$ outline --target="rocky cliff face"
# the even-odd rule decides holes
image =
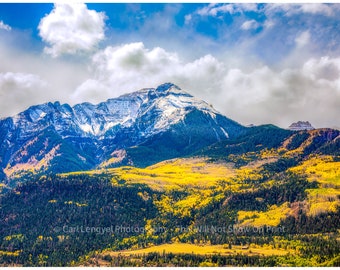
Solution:
[[[311,130],[316,129],[307,121],[299,121],[295,123],[293,123],[287,128],[294,131],[307,130]]]

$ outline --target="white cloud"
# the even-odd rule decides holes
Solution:
[[[179,67],[179,60],[176,54],[170,53],[159,47],[149,50],[145,48],[143,43],[133,43],[115,47],[109,46],[105,49],[96,53],[93,57],[90,68],[95,77],[88,80],[78,87],[73,97],[77,100],[81,99],[84,94],[88,97],[93,97],[87,101],[98,102],[108,98],[117,96],[124,93],[133,91],[145,86],[154,86],[167,80],[167,74],[171,73],[174,66]],[[101,89],[104,91],[97,91]]]
[[[19,88],[26,89],[32,88],[33,87],[45,85],[45,84],[38,76],[33,74],[17,73],[8,72],[6,73],[0,73],[0,87],[3,92],[5,90],[10,91],[15,90]]]
[[[4,117],[16,114],[26,109],[32,105],[39,104],[51,101],[59,101],[63,103],[72,101],[70,97],[78,85],[89,77],[89,71],[84,63],[75,63],[61,59],[57,59],[48,57],[38,57],[35,53],[31,54],[13,47],[6,46],[0,43],[0,72],[1,76],[0,91],[0,117]]]
[[[10,31],[11,29],[11,27],[3,22],[4,21],[0,21],[0,29],[7,30],[5,31]]]
[[[209,8],[207,14],[207,15],[214,16],[215,16],[219,13],[231,13],[231,14],[235,13],[235,8],[234,6],[229,4],[227,5],[223,5],[219,6],[216,4],[215,6],[211,6],[210,10]],[[199,14],[202,15],[204,14]]]
[[[306,62],[302,67],[295,69],[283,69],[279,71],[275,71],[265,65],[250,72],[245,72],[241,69],[230,69],[224,78],[220,90],[210,102],[214,104],[228,116],[245,124],[252,123],[258,124],[269,123],[273,123],[282,127],[287,127],[291,122],[299,120],[310,120],[315,127],[330,127],[339,126],[340,122],[338,117],[340,105],[340,59],[332,59],[326,57],[319,59],[312,59]]]
[[[190,14],[186,15],[185,16],[185,24],[188,25],[192,20],[192,15]]]
[[[167,51],[162,48],[158,47],[151,49],[146,49],[143,43],[132,43],[114,47],[110,46],[94,55],[92,61],[91,69],[94,77],[80,85],[73,97],[77,99],[81,98],[84,94],[88,97],[92,97],[90,101],[94,102],[98,102],[117,95],[137,90],[143,87],[154,87],[162,83],[170,81],[188,89],[194,89],[197,87],[206,89],[212,86],[217,82],[221,72],[223,69],[222,64],[209,54],[191,62],[186,62],[180,59],[178,55]],[[97,91],[101,89],[104,91]]]
[[[21,111],[34,104],[57,100],[73,104],[86,101],[95,103],[146,87],[154,87],[165,82],[172,82],[196,96],[209,102],[218,110],[227,116],[244,124],[252,123],[256,124],[271,123],[284,127],[297,120],[308,120],[316,127],[327,127],[340,126],[339,114],[340,102],[340,58],[325,57],[308,59],[301,64],[296,64],[294,69],[285,67],[273,69],[269,66],[258,64],[254,65],[252,60],[232,62],[235,57],[238,61],[240,57],[231,54],[223,59],[208,54],[188,61],[183,55],[170,52],[160,47],[148,48],[142,43],[130,43],[101,50],[92,56],[88,72],[85,66],[48,58],[43,61],[35,56],[24,54],[20,54],[16,51],[5,50],[0,48],[2,64],[0,72],[0,105],[2,116],[12,115]]]
[[[253,20],[247,20],[249,21],[245,21],[241,26],[241,29],[246,30],[257,29],[260,25],[257,21]]]
[[[253,3],[243,4],[222,4],[212,3],[214,4],[209,4],[209,5],[202,8],[197,11],[197,14],[203,16],[216,16],[219,14],[223,14],[228,13],[232,14],[241,13],[249,11],[258,11],[258,9],[257,4]]]
[[[275,22],[273,20],[269,19],[267,20],[263,23],[263,25],[266,29],[270,29],[274,27],[275,26]]]
[[[70,4],[65,4],[57,3],[52,11],[41,20],[38,27],[40,35],[44,41],[50,45],[50,47],[45,47],[45,52],[52,55],[53,57],[57,57],[63,54],[74,54],[83,51],[92,51],[100,41],[104,39],[104,29],[105,25],[104,21],[106,17],[104,13],[100,12],[99,13],[93,10],[89,10],[85,4],[78,4],[74,3]]]
[[[298,36],[297,36],[295,40],[297,47],[298,48],[302,48],[309,44],[310,42],[310,37],[311,39],[310,32],[308,30],[303,32]]]
[[[332,8],[326,4],[318,3],[310,3],[308,4],[302,4],[300,7],[301,11],[305,13],[318,14],[322,14],[327,16],[331,16],[334,14]]]
[[[0,73],[0,107],[2,111],[6,111],[10,115],[17,113],[16,109],[17,105],[28,107],[28,106],[32,105],[32,101],[39,101],[39,95],[43,95],[49,85],[38,76],[33,74],[21,73],[17,73],[7,72],[5,73]]]
[[[321,14],[327,16],[333,16],[334,14],[333,10],[332,9],[329,5],[320,3],[315,3],[293,4],[282,4],[277,3],[273,4],[269,4],[265,6],[265,11],[267,15],[272,15],[275,13],[283,12],[286,16],[290,16],[304,13],[309,14]]]
[[[202,8],[198,10],[197,9],[197,14],[201,15],[202,16],[216,16],[215,10],[217,9],[215,8],[217,5],[216,3],[213,3],[209,4],[209,5]]]
[[[321,3],[304,3],[300,4],[294,3],[271,3],[260,6],[256,3],[247,3],[249,4],[241,3],[222,4],[216,3],[212,3],[197,10],[196,14],[203,16],[211,16],[215,17],[221,14],[229,13],[230,15],[237,14],[241,14],[247,12],[264,12],[265,15],[270,17],[277,13],[284,13],[284,15],[289,16],[305,13],[306,14],[315,14],[329,16],[337,16],[337,12],[334,12],[339,9],[336,5],[332,5]]]
[[[319,80],[336,81],[340,79],[340,58],[330,58],[326,56],[319,59],[311,59],[304,64],[303,67],[303,72],[309,76],[314,80]]]
[[[252,123],[256,124],[271,123],[287,128],[293,121],[302,120],[308,120],[317,127],[340,125],[338,114],[340,106],[340,59],[327,58],[311,59],[301,66],[294,69],[284,68],[280,70],[274,70],[267,66],[256,66],[252,68],[245,65],[238,68],[227,68],[227,61],[223,62],[210,55],[206,55],[193,61],[186,61],[178,55],[157,47],[152,49],[146,49],[143,43],[133,43],[115,47],[109,47],[93,56],[92,67],[92,73],[96,75],[79,86],[73,98],[77,100],[94,102],[94,103],[145,87],[154,87],[165,82],[172,82],[196,96],[203,99],[212,104],[225,115],[244,124]]]
[[[75,103],[88,102],[97,103],[102,102],[110,97],[110,89],[107,84],[106,86],[98,80],[92,79],[88,79],[79,86],[78,86],[74,92],[73,94],[72,92],[71,99],[76,102],[72,102]]]

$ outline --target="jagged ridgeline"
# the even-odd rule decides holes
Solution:
[[[225,139],[237,137],[245,131],[244,127],[222,115],[205,102],[197,99],[173,84],[167,83],[155,88],[148,88],[97,104],[83,103],[71,107],[67,104],[62,105],[58,102],[33,106],[18,115],[0,120],[0,151],[1,157],[0,162],[2,179],[5,175],[9,178],[27,172],[48,172],[57,173],[92,169],[102,167],[112,167],[129,164],[136,166],[146,166],[164,160],[192,153],[204,147]]]
[[[56,102],[33,106],[18,115],[0,120],[0,266],[340,266],[340,131],[332,129],[312,129],[301,123],[292,130],[282,129],[273,125],[245,127],[221,114],[204,101],[197,99],[177,86],[167,83],[155,88],[147,88],[96,104],[84,103],[73,106]]]

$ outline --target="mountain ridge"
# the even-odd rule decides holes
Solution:
[[[17,115],[0,120],[0,179],[8,181],[24,174],[49,173],[59,173],[115,167],[126,165],[145,167],[169,159],[197,155],[206,155],[214,158],[229,159],[228,155],[240,154],[265,149],[288,147],[294,153],[298,152],[303,156],[313,153],[338,154],[339,138],[339,131],[330,129],[320,129],[296,131],[282,129],[273,125],[246,127],[224,116],[203,100],[199,100],[172,83],[166,83],[154,88],[146,88],[95,104],[86,102],[72,106],[58,102],[51,102],[32,106]],[[303,149],[295,152],[291,149]]]
[[[166,83],[154,88],[145,88],[138,91],[120,96],[95,105],[87,102],[72,106],[58,102],[35,105],[12,117],[5,118],[0,121],[0,138],[2,142],[0,149],[1,158],[0,163],[6,175],[10,177],[20,171],[47,169],[52,166],[51,172],[61,172],[94,168],[109,159],[117,151],[139,146],[150,149],[153,155],[158,155],[154,162],[190,153],[203,147],[221,140],[236,137],[247,128],[222,115],[205,102],[194,97],[174,84]],[[151,161],[147,162],[141,155],[136,162],[130,154],[129,159],[123,159],[126,164],[149,165]]]

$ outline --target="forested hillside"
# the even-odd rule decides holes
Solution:
[[[243,144],[239,140],[213,146],[196,156],[169,160],[144,168],[129,166],[46,176],[33,176],[29,179],[20,179],[21,184],[13,189],[3,185],[0,213],[0,261],[1,265],[48,266],[86,265],[119,266],[285,266],[339,266],[340,243],[339,239],[340,221],[340,162],[338,156],[322,153],[335,146],[331,138],[326,145],[314,146],[314,153],[308,153],[312,142],[325,137],[323,133],[301,132],[301,137],[285,132],[279,140],[281,144],[270,141],[271,147],[260,147],[257,142],[245,141],[246,145],[233,153],[228,151]]]

